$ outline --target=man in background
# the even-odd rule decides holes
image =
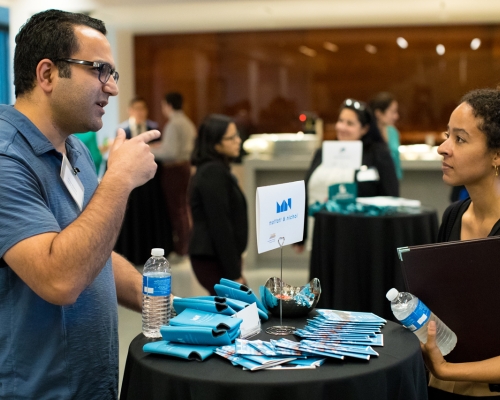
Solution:
[[[130,101],[128,109],[129,119],[123,122],[118,127],[124,129],[127,139],[134,137],[141,133],[151,130],[155,130],[158,129],[158,124],[155,122],[147,119],[148,115],[148,109],[146,101],[141,97],[135,97]]]
[[[188,205],[187,193],[191,170],[190,160],[196,134],[196,128],[192,121],[182,112],[183,102],[182,94],[175,92],[167,93],[162,103],[162,111],[168,121],[164,128],[161,141],[150,146],[156,160],[162,162],[162,184],[167,202],[168,213],[172,224],[174,247],[174,251],[180,256],[187,255],[190,231],[190,217]]]
[[[161,135],[158,131],[148,131],[127,141],[121,128],[110,150],[107,171],[99,185],[89,150],[72,133],[100,130],[109,97],[118,95],[117,72],[103,22],[85,15],[48,9],[32,16],[17,34],[14,58],[14,81],[16,100],[14,107],[0,105],[0,340],[0,399],[116,399],[118,391],[118,357],[117,302],[140,312],[142,304],[142,276],[130,263],[112,250],[119,232],[130,191],[153,178],[157,168],[147,143]]]

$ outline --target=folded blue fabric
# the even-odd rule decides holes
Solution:
[[[145,344],[143,347],[144,352],[168,355],[185,359],[190,360],[202,361],[212,355],[217,347],[218,346],[211,346],[189,345],[169,342],[162,340],[164,341],[158,341]]]
[[[255,302],[258,308],[265,313],[267,313],[266,309],[262,303],[253,292],[252,290],[248,288],[244,285],[240,285],[240,289],[233,287],[228,286],[221,284],[214,285],[214,289],[218,296],[228,297],[229,298],[238,300],[243,301],[250,304]]]
[[[190,309],[188,308],[183,311],[178,315],[170,320],[170,326],[184,326],[207,327],[216,330],[232,331],[234,329],[238,329],[242,322],[242,318],[235,318],[221,314],[206,312],[206,311]]]
[[[225,303],[236,312],[240,311],[246,307],[247,307],[251,304],[243,301],[230,298],[218,296],[199,296],[197,297],[193,297],[193,299],[208,300],[213,300],[219,303]],[[262,320],[268,320],[269,317],[267,312],[262,311],[259,307],[257,309],[259,316]]]
[[[251,290],[251,289],[247,287],[247,286],[235,281],[230,280],[225,278],[221,278],[219,283],[225,286],[231,287],[237,289],[245,291]]]
[[[213,313],[219,313],[225,315],[233,315],[237,312],[228,305],[228,304],[212,300],[208,300],[193,298],[175,298],[173,302],[173,306],[177,314],[179,314],[187,308],[193,309],[200,310]]]
[[[222,330],[213,329],[209,327],[199,326],[161,326],[160,331],[162,336],[165,341],[187,344],[218,346],[227,345],[231,344],[234,339],[239,336],[240,332],[239,328],[234,329],[234,331]]]

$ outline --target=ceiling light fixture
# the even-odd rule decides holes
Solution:
[[[306,46],[300,46],[298,51],[305,55],[311,57],[315,57],[317,54],[316,50],[313,49]]]
[[[365,47],[365,49],[368,53],[373,54],[377,53],[377,47],[373,45],[369,44],[368,43]]]
[[[400,48],[405,49],[408,47],[408,43],[406,39],[402,37],[398,37],[396,40],[397,44]]]
[[[479,38],[475,38],[471,41],[470,46],[472,50],[477,50],[481,45],[481,40]]]
[[[323,44],[324,49],[325,49],[332,52],[337,52],[339,49],[339,47],[335,44],[331,42],[325,41]]]
[[[441,56],[445,54],[445,46],[441,44],[439,44],[436,46],[436,50],[437,54]]]

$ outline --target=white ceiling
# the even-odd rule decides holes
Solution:
[[[91,14],[105,20],[107,25],[139,33],[166,32],[252,30],[331,27],[438,24],[476,23],[496,23],[500,21],[500,0],[309,0],[140,0],[140,6],[137,0],[95,0],[96,7]]]

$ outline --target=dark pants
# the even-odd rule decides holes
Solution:
[[[186,161],[173,164],[166,164],[162,166],[162,186],[165,196],[168,214],[172,227],[174,250],[180,256],[187,255],[189,242],[190,230],[190,211],[188,205],[187,191],[191,174],[191,167],[190,163]]]
[[[199,283],[213,296],[217,295],[214,289],[214,285],[220,283],[220,278],[226,278],[223,268],[218,259],[214,256],[196,256],[194,255],[190,257],[192,268]],[[241,272],[241,258],[238,264]]]

